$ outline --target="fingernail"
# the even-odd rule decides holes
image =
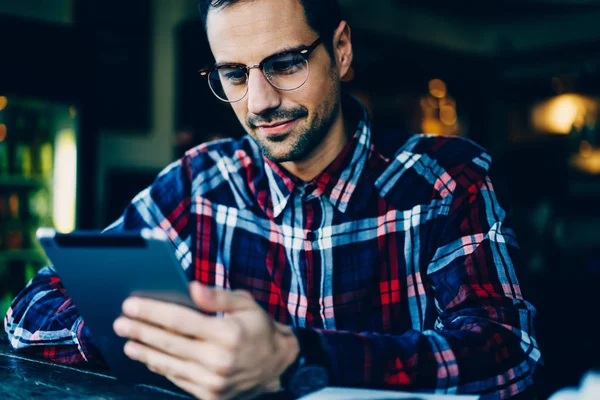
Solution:
[[[121,318],[116,319],[113,325],[113,327],[118,336],[126,336],[128,332],[128,322],[124,319],[126,318],[119,317]]]
[[[133,359],[137,359],[139,354],[139,349],[131,342],[127,342],[125,345],[124,350],[125,354],[129,357]]]
[[[138,315],[139,311],[139,304],[135,299],[129,298],[123,303],[123,312],[127,315],[134,317]]]

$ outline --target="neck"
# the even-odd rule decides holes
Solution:
[[[332,163],[348,143],[349,139],[346,133],[346,125],[341,110],[338,116],[332,125],[329,132],[323,140],[308,156],[301,160],[280,163],[284,168],[298,178],[306,182],[310,181],[322,172],[328,165]]]

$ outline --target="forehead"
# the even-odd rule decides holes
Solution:
[[[213,54],[217,62],[238,62],[248,64],[258,62],[264,58],[283,49],[309,44],[316,39],[316,33],[308,26],[303,7],[299,0],[253,0],[239,2],[225,8],[210,11],[207,20],[207,34]]]

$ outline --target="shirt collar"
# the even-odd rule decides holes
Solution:
[[[342,103],[345,115],[353,117],[356,124],[356,131],[352,138],[333,162],[310,182],[304,182],[294,176],[278,164],[264,157],[265,171],[268,181],[274,217],[278,217],[287,205],[292,194],[296,191],[311,197],[326,196],[333,206],[337,208],[340,212],[345,213],[364,169],[371,151],[371,130],[367,112],[363,105],[356,98],[346,95]]]

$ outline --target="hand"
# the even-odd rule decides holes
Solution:
[[[205,400],[215,399],[250,398],[280,389],[279,377],[297,357],[299,350],[298,342],[290,328],[275,321],[257,304],[249,293],[241,291],[228,291],[210,288],[193,281],[190,285],[190,294],[198,308],[209,313],[224,312],[224,318],[208,316],[184,306],[148,299],[132,297],[123,302],[123,315],[114,322],[114,330],[120,336],[130,339],[123,348],[128,357],[146,364],[150,370],[164,376],[188,393]]]

